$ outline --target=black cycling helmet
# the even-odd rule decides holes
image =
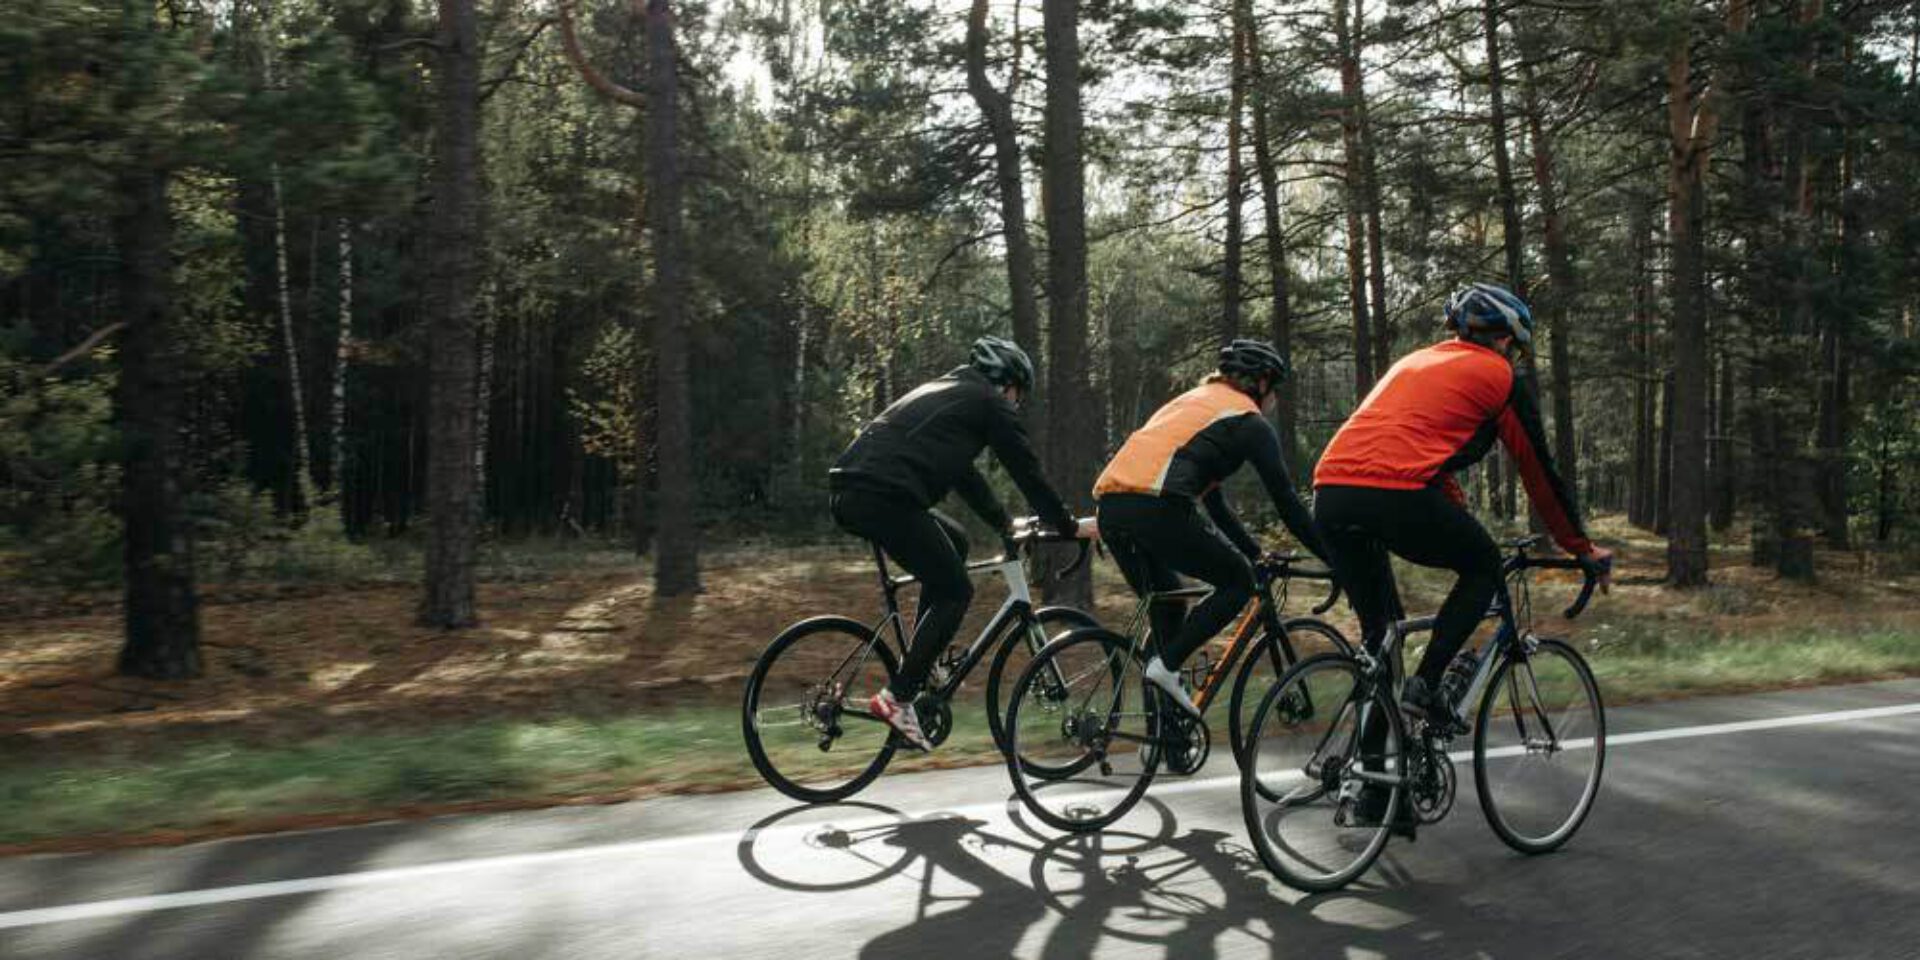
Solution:
[[[1510,333],[1520,345],[1530,345],[1534,317],[1525,301],[1505,287],[1493,284],[1476,282],[1452,295],[1446,303],[1444,312],[1446,325],[1461,333],[1490,331]]]
[[[970,364],[996,386],[1013,386],[1024,392],[1032,391],[1035,378],[1034,366],[1028,355],[1016,344],[1009,340],[993,336],[983,336],[975,341],[971,349]]]
[[[1229,377],[1269,377],[1275,382],[1285,379],[1289,372],[1289,364],[1272,345],[1265,341],[1241,338],[1233,340],[1220,350],[1218,370]]]

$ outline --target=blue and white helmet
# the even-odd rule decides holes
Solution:
[[[1446,324],[1460,333],[1489,330],[1509,333],[1522,345],[1530,344],[1534,318],[1526,302],[1502,285],[1476,282],[1452,295],[1446,303],[1444,311]]]

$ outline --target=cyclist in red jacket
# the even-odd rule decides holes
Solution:
[[[1560,547],[1604,571],[1611,554],[1591,543],[1581,524],[1573,490],[1554,469],[1535,397],[1511,361],[1531,343],[1533,320],[1526,302],[1502,286],[1477,282],[1448,299],[1444,317],[1455,338],[1406,355],[1385,374],[1328,444],[1315,470],[1315,516],[1357,614],[1368,649],[1377,649],[1386,627],[1401,612],[1388,553],[1421,565],[1453,570],[1459,578],[1441,608],[1427,651],[1401,692],[1406,711],[1415,717],[1448,714],[1458,721],[1457,705],[1439,702],[1439,682],[1448,664],[1483,619],[1500,584],[1501,555],[1491,536],[1465,508],[1465,496],[1452,474],[1483,459],[1497,438],[1510,452],[1531,499]]]

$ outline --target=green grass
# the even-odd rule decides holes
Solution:
[[[404,734],[344,733],[285,747],[205,742],[164,757],[126,754],[72,762],[15,762],[0,766],[0,843],[259,822],[278,817],[362,813],[408,806],[498,800],[533,802],[544,798],[659,790],[721,789],[758,783],[740,740],[737,709],[717,704],[622,716],[533,721],[491,721]],[[1685,635],[1656,624],[1633,621],[1593,631],[1581,640],[1610,702],[1920,673],[1920,628],[1899,622],[1858,633],[1802,632],[1753,635]],[[994,754],[978,705],[962,706],[955,735],[931,758],[900,759],[897,769],[992,761]]]

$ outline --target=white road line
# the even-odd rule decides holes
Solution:
[[[142,896],[0,913],[0,930],[252,900],[324,892],[486,870],[507,869],[657,852],[678,847],[751,842],[759,832],[730,830],[558,850],[478,858],[173,893]],[[1920,714],[1920,702],[1889,706],[1675,728],[1609,736],[1608,747],[1776,729],[1878,719]],[[1239,782],[1237,774],[1175,783],[1156,788],[1156,795],[1197,792]],[[1001,810],[1017,799],[942,810],[949,815]],[[1592,746],[1589,740],[1568,744],[1575,748]],[[840,824],[844,827],[858,826],[865,820]],[[890,822],[881,818],[871,818],[874,823]]]

